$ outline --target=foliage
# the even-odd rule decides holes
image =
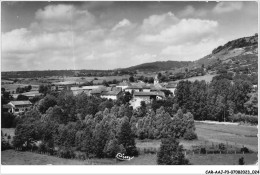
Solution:
[[[30,99],[26,96],[19,94],[17,98],[17,101],[26,101]]]
[[[126,151],[126,155],[129,156],[137,156],[138,154],[135,144],[135,141],[134,134],[132,133],[130,124],[128,120],[128,118],[125,118],[122,123],[119,130],[118,135],[118,142],[123,145]]]
[[[55,106],[57,104],[57,100],[56,97],[53,96],[48,94],[49,95],[47,95],[42,99],[39,101],[38,108],[41,113],[45,113],[49,108]]]
[[[231,116],[229,116],[229,120],[233,122],[239,122],[248,123],[253,125],[257,125],[258,123],[258,116],[253,116],[240,113],[236,113],[238,114],[235,114]]]
[[[162,165],[188,165],[189,163],[188,159],[186,159],[183,153],[183,148],[175,138],[164,138],[166,139],[162,139],[162,143],[161,144],[160,149],[157,155],[157,164]]]
[[[238,162],[240,162],[237,164],[241,165],[244,165],[245,164],[244,157],[240,157]]]
[[[21,93],[28,92],[32,89],[32,86],[30,85],[23,87],[17,87],[16,92],[16,93],[20,93],[19,94]]]
[[[15,121],[15,116],[12,114],[7,112],[3,112],[2,110],[1,119],[1,127],[4,128],[9,128],[14,127],[15,124],[14,119]]]

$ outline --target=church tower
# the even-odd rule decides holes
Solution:
[[[154,85],[159,84],[159,82],[158,75],[156,75],[154,79]]]

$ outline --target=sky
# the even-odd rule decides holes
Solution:
[[[96,69],[109,70],[117,68],[124,68],[148,62],[173,60],[174,61],[195,61],[211,53],[213,49],[231,40],[247,36],[251,36],[258,32],[258,5],[256,1],[247,1],[243,2],[239,1],[207,2],[199,1],[185,2],[177,1],[151,2],[143,1],[135,2],[131,1],[117,2],[108,1],[76,2],[20,1],[16,2],[1,1],[1,71],[55,70],[68,69]]]

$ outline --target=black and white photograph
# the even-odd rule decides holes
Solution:
[[[182,167],[187,171],[194,166],[207,167],[207,171],[199,172],[206,174],[216,173],[212,167],[227,165],[238,167],[231,172],[221,172],[225,174],[258,174],[258,29],[259,18],[258,13],[259,1],[253,1],[1,1],[1,167],[11,167],[15,165],[41,165],[41,167],[58,167],[54,165],[82,165],[78,167],[95,167],[99,165],[114,167],[121,165],[153,165],[157,167]],[[110,173],[104,169],[104,173]]]

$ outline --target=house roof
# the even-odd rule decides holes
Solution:
[[[11,104],[15,106],[24,105],[29,105],[33,104],[29,101],[10,101],[9,104]]]
[[[164,97],[165,96],[163,92],[134,92],[134,96],[160,96]]]
[[[122,81],[124,82],[120,82],[117,86],[131,86],[131,83],[130,82]]]
[[[3,108],[7,109],[11,109],[13,107],[9,104],[5,104],[4,103]]]
[[[142,86],[138,85],[132,85],[126,88],[127,89],[142,89]]]
[[[58,82],[52,83],[55,85],[72,85],[77,83],[74,81],[65,81],[63,82]]]
[[[175,84],[168,84],[167,83],[166,88],[176,88],[177,87],[177,83],[173,83]]]
[[[40,96],[44,94],[37,92],[39,91],[32,91],[28,92],[22,93],[22,95],[29,96]]]
[[[121,91],[109,91],[105,92],[102,92],[102,95],[114,96],[118,95]]]

